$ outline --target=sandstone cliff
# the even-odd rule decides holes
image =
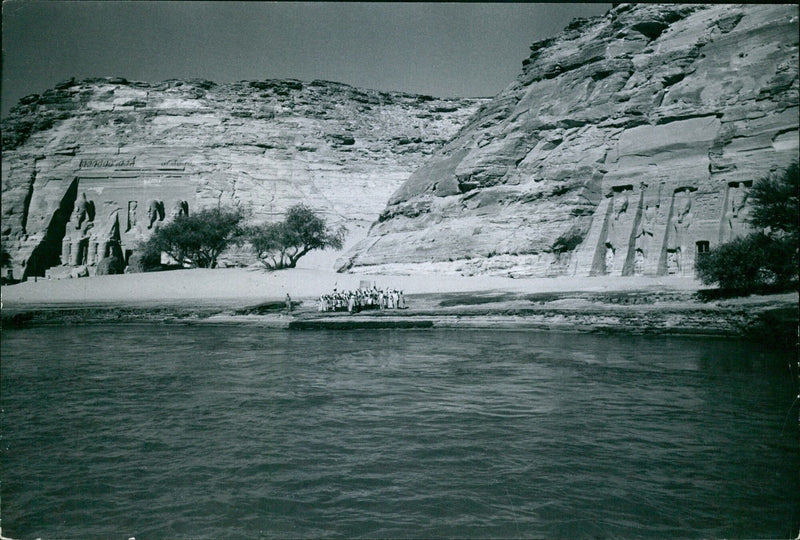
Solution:
[[[483,273],[519,276],[578,275],[692,275],[695,255],[747,231],[747,190],[758,177],[785,167],[798,157],[798,7],[794,5],[618,5],[600,18],[573,21],[558,37],[533,44],[518,79],[482,108],[466,127],[395,192],[365,240],[339,264],[363,272],[424,270],[466,274]]]
[[[390,194],[428,157],[454,135],[485,99],[450,99],[358,89],[343,84],[321,81],[271,80],[218,85],[208,81],[169,81],[153,84],[114,79],[97,79],[82,81],[68,81],[40,95],[26,96],[3,122],[2,213],[2,246],[13,257],[15,276],[44,274],[46,269],[58,265],[94,266],[115,247],[122,257],[170,215],[218,204],[243,206],[255,222],[281,219],[286,208],[301,201],[318,210],[332,225],[345,224],[357,238],[379,214]]]

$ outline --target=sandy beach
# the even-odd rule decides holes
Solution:
[[[613,277],[521,279],[482,276],[420,275],[373,275],[343,274],[318,269],[302,268],[271,272],[250,268],[193,269],[148,273],[98,276],[76,279],[49,280],[41,278],[5,287],[1,289],[3,309],[55,305],[118,304],[151,302],[239,304],[283,300],[286,294],[297,300],[310,300],[333,291],[357,289],[362,281],[374,282],[379,288],[392,288],[403,290],[406,295],[487,291],[500,291],[527,294],[547,292],[651,290],[695,291],[702,285],[692,278],[658,277],[632,277],[621,280]]]

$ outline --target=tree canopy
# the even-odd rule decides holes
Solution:
[[[756,182],[751,189],[749,195],[752,207],[750,217],[750,223],[759,230],[768,228],[773,232],[779,231],[783,233],[797,235],[800,224],[800,166],[795,161],[783,174],[771,175]]]
[[[284,221],[253,226],[247,229],[246,237],[252,246],[257,257],[268,269],[294,268],[300,258],[313,250],[329,248],[339,249],[343,247],[344,236],[346,231],[343,227],[333,230],[328,229],[325,220],[316,215],[310,208],[302,204],[298,204],[289,209]]]
[[[187,262],[201,268],[215,268],[219,254],[233,243],[238,242],[242,232],[240,224],[244,216],[239,209],[212,208],[202,210],[191,215],[181,215],[172,222],[160,227],[148,241],[148,251],[165,252],[181,264]]]

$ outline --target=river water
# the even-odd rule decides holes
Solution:
[[[2,532],[14,538],[460,537],[794,537],[800,523],[800,455],[791,354],[779,354],[741,341],[580,335],[510,330],[412,330],[288,331],[245,326],[122,324],[3,330],[2,339]]]

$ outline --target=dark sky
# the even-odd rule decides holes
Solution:
[[[174,78],[205,78],[219,83],[272,78],[325,79],[373,89],[403,91],[441,96],[493,96],[516,78],[533,42],[556,34],[572,19],[603,14],[611,4],[467,3],[183,2],[113,2],[12,0],[2,3],[2,115],[24,95],[41,92],[66,79],[111,76],[151,82]]]

